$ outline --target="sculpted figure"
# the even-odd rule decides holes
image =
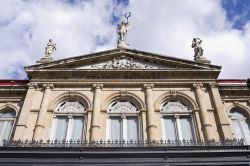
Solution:
[[[193,38],[191,47],[194,48],[194,59],[196,62],[209,64],[212,62],[204,57],[203,56],[203,51],[204,51],[201,46],[202,40],[199,38]]]
[[[193,38],[192,44],[191,47],[194,48],[194,55],[195,59],[196,59],[202,56],[203,55],[203,51],[204,51],[201,46],[201,44],[202,40],[199,38]]]
[[[122,21],[120,25],[119,23],[117,26],[117,32],[119,36],[119,40],[121,41],[125,41],[125,37],[128,31],[129,27],[129,23],[127,22]]]
[[[124,15],[126,18],[126,22],[124,21],[122,21],[120,25],[119,23],[117,26],[117,32],[119,36],[118,43],[118,47],[124,47],[126,48],[127,46],[125,42],[125,38],[130,27],[130,25],[128,21],[128,17],[129,18],[131,14],[132,13],[128,12]]]
[[[46,48],[45,49],[45,57],[47,58],[51,58],[53,54],[53,53],[56,49],[56,44],[52,42],[54,41],[51,39],[50,38]]]

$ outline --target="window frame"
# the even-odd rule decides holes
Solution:
[[[142,123],[140,112],[138,108],[132,101],[128,100],[117,100],[113,102],[109,105],[109,106],[107,110],[106,130],[106,140],[109,140],[114,141],[111,137],[111,121],[112,117],[119,117],[119,120],[120,118],[122,124],[121,131],[120,135],[122,139],[117,141],[130,141],[127,137],[127,123],[128,117],[137,117],[137,128],[138,134],[137,132],[138,139],[132,141],[137,141],[141,140],[143,135],[142,134]],[[116,101],[117,102],[124,102],[122,101],[130,102],[136,109],[136,111],[134,112],[125,111],[119,112],[111,112],[110,109]]]
[[[245,143],[249,145],[250,143],[250,137],[248,140],[246,134],[244,131],[243,123],[247,123],[245,124],[249,127],[248,128],[250,134],[250,127],[249,118],[240,110],[242,109],[233,108],[232,110],[231,108],[230,114],[231,120],[231,124],[233,131],[232,129],[233,133],[235,139],[236,138],[235,135],[236,132],[234,127],[233,125],[233,121],[237,122],[238,126],[239,124],[241,134],[243,137]],[[232,113],[235,112],[236,112],[242,115],[244,117],[233,117]]]
[[[191,128],[192,136],[194,141],[198,139],[197,130],[197,125],[195,119],[195,115],[193,111],[183,102],[179,100],[170,100],[163,102],[160,109],[161,117],[162,135],[163,139],[166,139],[167,141],[167,136],[165,124],[165,117],[170,117],[174,119],[174,128],[176,140],[182,140],[183,140],[183,138],[180,119],[182,118],[180,117],[186,117],[190,118]],[[186,107],[188,111],[182,111],[184,112],[178,111],[180,112],[176,111],[176,112],[174,111],[170,112],[162,111],[163,107],[169,102],[178,102],[182,104]],[[175,140],[171,140],[171,141],[175,141]]]
[[[7,127],[7,123],[8,121],[12,121],[12,126],[7,140],[10,140],[12,138],[14,129],[17,116],[17,114],[15,110],[11,108],[2,108],[4,109],[0,110],[0,114],[1,113],[5,114],[3,113],[13,112],[14,114],[14,116],[10,118],[11,117],[5,118],[1,118],[0,116],[0,121],[4,121],[3,127],[4,129],[0,134],[0,145],[2,144],[4,139],[2,139],[7,128],[5,127]]]
[[[52,116],[53,118],[51,129],[50,138],[52,140],[56,140],[56,133],[58,122],[59,117],[66,117],[66,118],[68,121],[66,132],[66,135],[64,141],[68,141],[72,140],[73,127],[74,127],[74,117],[82,117],[83,119],[83,126],[82,137],[80,141],[82,141],[86,140],[87,128],[87,114],[86,107],[81,101],[73,99],[66,99],[68,100],[64,100],[58,104]],[[68,101],[75,101],[80,103],[84,108],[85,109],[81,112],[74,112],[70,111],[66,112],[61,112],[57,111],[62,103]],[[73,140],[74,141],[79,141],[77,140]],[[59,140],[57,141],[61,141],[63,140]]]

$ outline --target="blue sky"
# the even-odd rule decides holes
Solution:
[[[249,20],[250,16],[250,0],[157,0],[146,0],[142,1],[132,0],[45,0],[41,1],[31,0],[2,0],[0,6],[0,58],[1,62],[0,71],[0,79],[25,79],[26,75],[23,66],[32,65],[38,60],[44,56],[44,49],[50,37],[57,43],[57,49],[53,56],[55,60],[116,48],[117,40],[116,25],[124,19],[123,14],[130,10],[132,14],[130,18],[131,28],[126,39],[129,44],[131,49],[136,49],[191,60],[193,60],[193,50],[190,46],[193,37],[200,37],[203,41],[202,46],[204,50],[204,56],[212,61],[212,64],[222,66],[222,71],[219,78],[228,79],[234,78],[245,79],[250,77],[250,63],[249,59],[250,45],[250,24]]]
[[[242,30],[244,26],[250,19],[250,1],[248,0],[222,0],[221,5],[222,3],[222,7],[226,10],[226,14],[227,18],[230,22],[232,22],[234,28],[236,28]]]

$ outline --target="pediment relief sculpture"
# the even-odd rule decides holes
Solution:
[[[143,62],[137,61],[132,58],[133,57],[119,56],[121,57],[116,57],[109,61],[103,62],[97,64],[86,66],[80,67],[76,69],[154,69],[167,68],[159,65]]]

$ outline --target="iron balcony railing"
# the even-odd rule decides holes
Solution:
[[[143,140],[137,141],[131,140],[125,141],[127,140],[100,140],[96,141],[94,140],[90,141],[84,140],[46,140],[48,141],[40,140],[3,140],[2,145],[0,146],[5,147],[160,147],[181,146],[243,146],[244,144],[244,140],[242,139],[234,139],[232,140],[221,140],[217,141],[213,140]]]

